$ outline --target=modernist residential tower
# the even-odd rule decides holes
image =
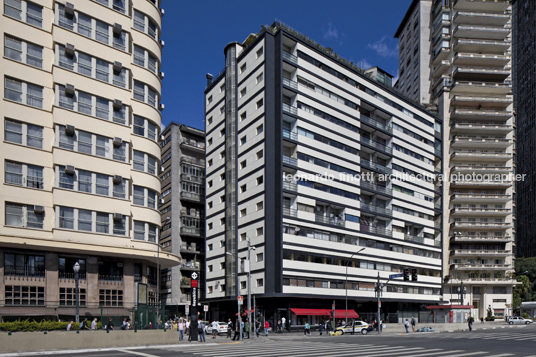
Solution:
[[[478,318],[485,316],[490,307],[494,316],[508,315],[512,304],[514,229],[513,181],[514,165],[513,155],[515,141],[511,73],[511,3],[507,0],[414,0],[394,36],[399,39],[400,75],[396,88],[418,103],[435,108],[444,125],[444,171],[447,176],[444,186],[443,227],[444,236],[443,245],[444,300],[456,304],[473,305],[472,316]],[[465,295],[460,298],[459,291],[463,283]]]
[[[160,160],[159,134],[161,119],[161,57],[163,42],[159,41],[163,12],[159,8],[159,1],[137,0],[60,1],[46,0],[4,0],[0,25],[4,55],[0,62],[0,71],[3,81],[0,108],[2,124],[0,151],[2,163],[0,246],[0,315],[4,318],[26,315],[72,318],[76,299],[73,266],[79,264],[81,314],[100,316],[100,305],[109,316],[127,316],[135,302],[137,283],[147,284],[148,292],[139,302],[153,304],[157,301],[158,266],[164,268],[179,264],[179,256],[158,250],[161,217],[157,205],[160,194],[159,164]]]
[[[225,48],[225,69],[215,77],[209,76],[205,93],[206,163],[206,298],[211,304],[211,315],[222,318],[236,315],[236,297],[247,293],[246,262],[248,241],[256,249],[251,252],[251,289],[257,309],[268,319],[285,317],[295,323],[308,318],[311,323],[325,314],[335,299],[336,318],[344,318],[345,296],[347,292],[349,316],[371,317],[376,310],[374,285],[379,275],[384,283],[390,274],[401,273],[405,268],[416,269],[418,281],[392,280],[383,295],[382,317],[394,322],[418,312],[420,304],[437,304],[441,299],[441,192],[434,179],[441,169],[441,120],[404,98],[388,87],[371,79],[360,69],[283,24],[277,22],[241,43],[232,41]]]

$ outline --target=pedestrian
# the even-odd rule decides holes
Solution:
[[[240,340],[240,327],[241,325],[238,319],[237,319],[234,325],[235,329],[234,330],[235,333],[232,339],[234,342],[236,339]]]
[[[120,329],[123,330],[127,330],[127,326],[128,322],[127,323],[127,318],[124,318],[124,319],[121,325]]]
[[[324,328],[324,324],[321,320],[318,327],[318,328],[320,336],[322,336]]]
[[[470,331],[472,331],[472,323],[474,322],[473,318],[469,315],[468,319],[467,319],[469,330]]]
[[[228,321],[227,336],[227,338],[231,338],[231,334],[233,330],[233,325],[231,320],[229,317]]]
[[[108,322],[106,326],[106,330],[108,331],[110,330],[114,330],[114,326],[112,320],[112,318],[110,317]]]
[[[218,333],[218,324],[214,318],[213,321],[211,325],[212,325],[212,336],[213,334],[212,338],[215,339],[216,339],[216,337]]]
[[[407,318],[404,323],[404,328],[405,326],[406,333],[409,333],[409,322]]]
[[[69,331],[71,331],[74,327],[74,321],[71,321],[67,326],[66,330]]]
[[[127,321],[127,330],[131,330],[131,321],[129,318]]]
[[[88,319],[86,318],[81,322],[80,327],[80,329],[83,330],[90,330],[89,326],[88,325]]]
[[[179,341],[182,341],[184,337],[185,325],[184,321],[181,318],[178,325],[179,335]]]
[[[250,324],[248,319],[246,319],[245,326],[245,332],[244,330],[246,337],[249,339],[250,338],[249,333],[250,328]]]
[[[283,329],[287,329],[286,320],[285,316],[284,318],[283,316],[281,320]]]
[[[328,320],[326,320],[325,323],[326,334],[329,335],[331,329],[330,328],[330,321]]]
[[[355,333],[355,320],[356,319],[352,320],[351,324],[352,326],[352,330],[351,334],[354,335]]]
[[[411,321],[412,331],[415,332],[416,321],[414,317],[412,315]]]
[[[97,318],[94,318],[94,319],[91,324],[91,330],[93,331],[97,330]]]
[[[265,321],[264,328],[265,335],[268,336],[268,330],[270,326],[268,321]]]
[[[199,320],[198,323],[198,333],[199,341],[202,342],[206,342],[205,337],[205,325],[203,320]]]
[[[290,319],[289,319],[287,323],[288,325],[288,331],[290,334],[291,330],[291,327],[292,323]]]
[[[241,320],[240,322],[241,330],[240,328],[242,340],[244,339],[245,333],[245,322]]]
[[[280,333],[278,334],[282,333],[282,321],[280,320],[278,320],[277,325],[277,333]]]
[[[255,331],[257,338],[259,337],[260,323],[258,320],[255,320]]]
[[[481,324],[484,324],[484,317],[481,317]]]
[[[307,321],[304,326],[304,335],[311,335],[310,330],[310,325]]]

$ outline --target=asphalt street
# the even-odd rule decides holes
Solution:
[[[71,351],[53,351],[17,354],[0,354],[0,357],[47,355],[62,357],[66,356],[95,357],[129,356],[162,357],[180,356],[195,357],[256,357],[283,356],[294,357],[317,356],[335,356],[339,357],[354,356],[403,356],[422,357],[426,356],[443,357],[482,356],[496,357],[517,356],[536,356],[535,344],[536,340],[536,326],[517,326],[513,328],[499,328],[482,330],[435,333],[421,333],[399,334],[392,332],[379,336],[373,333],[366,335],[320,336],[315,332],[311,337],[297,333],[278,335],[272,334],[268,338],[262,337],[258,340],[247,340],[242,343],[233,342],[221,337],[215,340],[208,339],[206,343],[186,343],[170,346],[154,346],[134,348],[117,348]]]

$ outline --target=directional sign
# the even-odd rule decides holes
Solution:
[[[241,305],[243,304],[243,297],[242,296],[238,296],[238,304]]]
[[[203,304],[204,312],[208,312],[208,305],[204,305]]]
[[[397,278],[402,277],[403,277],[403,274],[391,274],[393,275],[389,275],[389,279]]]

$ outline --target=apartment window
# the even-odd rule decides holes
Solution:
[[[208,118],[207,123],[208,121],[208,125],[211,125],[213,121],[213,117],[209,117],[211,118]]]
[[[247,88],[243,88],[240,92],[240,98],[241,98],[245,96],[247,92]]]
[[[242,193],[246,192],[246,184],[245,184],[241,186],[240,187],[240,193]]]
[[[134,150],[133,153],[133,168],[136,170],[143,171],[152,174],[156,175],[156,171],[157,159],[148,154],[140,151]]]
[[[241,162],[240,165],[240,169],[244,169],[246,166],[246,160],[245,160]]]
[[[262,73],[256,77],[256,84],[258,84],[262,82],[263,80],[263,73]]]
[[[258,202],[256,205],[257,211],[262,210],[263,208],[263,202],[261,201],[262,202]]]
[[[263,131],[263,126],[262,124],[260,125],[256,128],[257,135],[261,134]]]
[[[208,167],[211,167],[213,164],[213,160],[211,159],[209,160],[208,161]]]
[[[224,160],[225,158],[225,151],[221,151],[223,152],[220,152],[220,159]]]
[[[95,38],[96,40],[105,44],[109,43],[109,25],[98,20],[95,20],[96,25]]]
[[[126,235],[126,230],[125,226],[126,222],[126,218],[112,220],[111,214],[109,213],[78,209],[66,207],[57,207],[56,212],[57,216],[58,228],[62,228],[75,230],[108,234],[112,231],[116,235]],[[112,221],[113,221],[113,231],[110,226]]]
[[[42,64],[43,56],[42,54],[43,48],[39,46],[23,41],[17,39],[11,36],[5,35],[4,44],[4,53],[6,57],[40,68],[42,68]]]
[[[208,202],[208,209],[212,209],[213,205],[213,201],[209,201],[211,202]]]
[[[35,211],[35,207],[32,205],[24,205],[16,203],[6,202],[5,205],[5,225],[8,226],[23,227],[30,228],[43,229],[44,221],[44,213],[40,213]]]
[[[149,70],[154,73],[158,73],[158,59],[151,53],[145,49],[134,44],[134,63]]]
[[[134,133],[148,138],[154,141],[157,141],[158,135],[158,126],[153,123],[147,119],[136,115],[134,115],[134,121],[133,125]]]
[[[260,279],[256,279],[257,287],[263,287],[264,283],[263,285],[263,280],[261,277]]]
[[[31,106],[39,108],[43,108],[43,87],[38,86],[33,84],[6,77],[5,80],[5,89],[4,94],[6,99],[15,101],[20,103],[24,103]]]
[[[247,211],[246,209],[242,209],[241,211],[240,209],[240,217],[243,217],[247,215]]]
[[[208,265],[207,267],[207,271],[210,272],[214,271],[213,270],[213,265]]]
[[[156,91],[147,85],[139,81],[134,80],[134,89],[133,87],[134,95],[134,99],[141,101],[155,107],[158,101],[158,95]]]
[[[220,225],[225,225],[225,218],[221,218],[220,221]]]
[[[213,180],[211,180],[207,182],[208,187],[211,188],[213,185]]]
[[[226,247],[225,246],[225,241],[224,240],[220,240],[220,248]]]
[[[33,188],[43,189],[43,167],[26,164],[24,164],[6,160],[5,167],[5,183],[16,185]]]
[[[256,256],[256,260],[257,262],[261,262],[264,260],[264,256],[263,253],[258,253]]]
[[[208,230],[212,230],[213,228],[213,223],[208,223]]]
[[[240,120],[242,121],[246,119],[247,115],[246,111],[245,113],[244,111],[241,115],[240,113]]]
[[[208,100],[208,104],[212,103],[213,99],[212,95],[210,96],[209,96],[207,100]]]
[[[102,306],[123,306],[123,290],[105,289],[99,289],[99,305]],[[101,275],[100,272],[99,275]]]
[[[240,138],[240,145],[244,145],[246,142],[246,136],[242,136],[244,137]]]
[[[61,287],[59,290],[59,306],[76,306],[76,297],[77,297],[75,288],[70,288]],[[87,297],[86,293],[86,289],[79,289],[80,292],[78,298],[79,306],[86,306]],[[29,295],[37,295],[31,293]],[[35,302],[30,304],[35,305]],[[44,297],[44,292],[43,295]]]
[[[41,127],[16,121],[5,118],[5,135],[4,137],[6,141],[23,145],[41,149],[43,148],[43,128]]]
[[[246,289],[247,285],[246,287],[246,281],[241,281],[240,284],[240,288],[242,289]]]
[[[241,233],[240,236],[240,241],[246,241],[247,237],[246,233]]]
[[[220,198],[220,203],[224,203],[225,201],[225,195],[222,195]]]
[[[13,0],[4,0],[4,14],[8,16],[27,23],[37,27],[42,28],[42,7],[36,5],[32,3],[27,1]]]
[[[207,289],[207,294],[212,294],[213,292],[213,287],[211,286],[209,286],[207,287],[208,291]],[[211,269],[210,271],[212,271]]]
[[[220,181],[224,181],[225,179],[225,173],[221,173],[223,174],[220,174]]]
[[[256,55],[257,60],[259,58],[263,55],[263,47],[261,47],[258,51],[257,49]]]
[[[257,160],[261,159],[262,157],[263,159],[263,150],[261,150],[256,153]]]
[[[261,185],[263,182],[263,176],[259,176],[256,180],[257,185]]]
[[[220,262],[220,270],[224,270],[225,268],[225,263],[224,262]]]
[[[211,138],[210,137],[207,141],[207,146],[211,146],[213,143],[213,139]]]
[[[220,115],[224,114],[225,112],[225,105],[221,107],[220,110]]]
[[[246,64],[243,64],[240,68],[240,72],[241,74],[245,72],[246,68]]]
[[[224,129],[220,130],[220,137],[221,137],[225,136],[225,127]]]
[[[260,109],[263,105],[263,99],[262,99],[258,101],[257,100],[256,107],[258,109]]]
[[[222,93],[225,91],[225,84],[222,84],[219,89],[219,92]]]
[[[45,306],[45,292],[44,294],[45,287],[27,286],[20,286],[5,285],[5,305],[32,305]],[[21,269],[14,270],[15,275],[36,276],[44,277],[44,271],[37,271],[29,266],[26,266]],[[80,295],[80,305],[82,302],[82,295]],[[32,272],[27,272],[29,268]]]
[[[134,9],[134,28],[149,35],[151,37],[156,40],[158,38],[158,34],[157,25],[148,17],[144,14]]]
[[[212,251],[213,249],[213,244],[208,244],[208,249],[207,247],[208,251]]]

